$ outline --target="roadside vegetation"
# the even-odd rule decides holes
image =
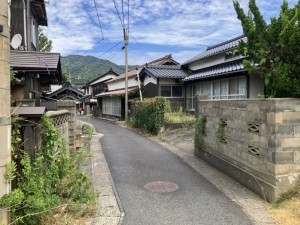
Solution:
[[[82,133],[87,135],[89,140],[91,140],[93,135],[94,129],[91,125],[87,124],[84,124],[82,127]]]
[[[293,225],[300,224],[300,179],[299,179],[296,186],[291,190],[285,193],[274,203],[270,209],[271,214],[277,225]]]
[[[257,5],[255,0],[249,0],[249,11],[245,13],[241,7],[238,0],[233,0],[234,7],[236,11],[238,18],[241,22],[244,34],[249,39],[247,43],[241,42],[238,51],[247,58],[244,62],[244,66],[251,76],[259,76],[263,80],[266,91],[265,97],[269,98],[296,97],[300,97],[300,48],[299,44],[300,36],[300,1],[296,2],[294,7],[289,7],[287,0],[283,0],[278,17],[271,18],[270,23],[267,23],[263,17]],[[271,207],[271,211],[276,223],[281,225],[300,224],[300,180],[295,188],[285,194]]]
[[[44,115],[40,126],[42,141],[40,149],[37,149],[34,156],[28,154],[28,153],[21,150],[20,127],[18,123],[14,123],[12,134],[13,155],[14,161],[6,166],[6,176],[7,182],[14,182],[14,189],[0,199],[0,206],[9,208],[11,219],[11,224],[71,224],[64,221],[68,218],[81,218],[95,213],[95,200],[97,193],[91,192],[91,182],[88,176],[79,169],[88,155],[86,150],[82,149],[74,152],[69,152],[67,148],[66,143],[59,135],[50,118]]]

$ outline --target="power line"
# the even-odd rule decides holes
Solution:
[[[110,48],[99,56],[97,57],[100,58],[101,57],[111,50],[116,47],[124,41],[121,41],[119,42]]]
[[[128,8],[127,21],[128,25],[127,23],[128,34],[129,32],[129,26],[130,20],[129,22],[130,15],[129,17],[130,13],[130,9],[129,0],[128,1]]]
[[[124,0],[122,0],[122,14],[123,24],[125,24],[125,20],[124,17],[125,19],[124,12]]]
[[[118,16],[121,23],[122,28],[125,29],[125,26],[120,15],[119,11],[117,7],[116,1],[114,0],[113,0],[116,12],[117,12],[117,16]]]
[[[104,37],[101,23],[99,14],[98,9],[96,3],[96,1],[94,0],[94,4],[98,19],[99,26],[101,31],[102,36],[102,40],[104,40]]]
[[[81,57],[82,56],[91,51],[98,45],[102,42],[100,41],[103,41],[103,39],[102,39],[97,42],[95,43],[97,44],[95,44],[93,49],[91,49],[84,51],[81,55],[76,58],[74,58],[76,59],[71,62],[73,63],[79,60]]]

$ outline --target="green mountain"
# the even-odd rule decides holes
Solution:
[[[111,68],[117,73],[120,74],[124,73],[125,67],[125,66],[116,64],[111,62],[112,61],[97,58],[93,56],[68,55],[70,56],[61,57],[62,71],[66,69],[69,74],[70,74],[72,82],[86,82],[91,80],[105,73]],[[131,65],[130,68],[132,67]]]

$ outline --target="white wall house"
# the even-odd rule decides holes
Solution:
[[[257,98],[259,94],[264,94],[264,87],[260,78],[256,76],[250,76],[244,68],[243,63],[244,58],[239,54],[235,54],[233,50],[237,49],[240,40],[246,42],[247,40],[243,35],[238,37],[216,45],[207,48],[207,50],[181,64],[183,69],[189,72],[190,75],[184,79],[186,90],[185,96],[186,100],[186,110],[190,111],[194,111],[195,103],[195,94],[203,94],[207,95],[209,99],[234,99]]]
[[[96,96],[98,99],[98,103],[102,105],[102,109],[100,109],[101,113],[103,117],[108,117],[112,118],[123,119],[125,115],[125,102],[124,98],[125,92],[125,72],[118,77],[106,82],[108,89],[107,91],[100,94]],[[148,65],[178,65],[178,63],[173,59],[171,55],[167,55],[163,57],[152,61],[144,65],[140,66],[136,69],[132,69],[128,71],[128,86],[129,98],[137,93],[138,97],[138,89],[139,83],[137,77],[141,72],[144,67]],[[156,78],[153,78],[155,83]]]

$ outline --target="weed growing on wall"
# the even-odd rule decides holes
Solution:
[[[195,133],[194,142],[196,147],[201,147],[203,143],[203,135],[205,135],[205,131],[206,123],[207,121],[206,116],[203,115],[199,117],[196,120],[195,129]]]
[[[143,102],[138,101],[134,102],[132,102],[133,120],[133,125],[138,128],[140,128],[146,131],[147,132],[154,134],[158,134],[159,130],[160,130],[164,123],[164,119],[165,112],[167,108],[167,101],[165,98],[161,97],[157,97],[153,98],[147,98],[143,100]]]
[[[52,210],[62,207],[67,207],[94,201],[96,194],[91,193],[91,183],[88,176],[80,171],[79,168],[86,154],[83,150],[77,151],[73,153],[69,153],[66,146],[65,141],[59,138],[58,132],[49,117],[43,116],[41,124],[42,146],[36,153],[34,159],[31,159],[27,152],[23,152],[20,161],[21,170],[17,172],[14,167],[8,166],[7,174],[6,178],[10,180],[17,178],[17,187],[9,193],[3,196],[0,200],[0,206],[10,208],[12,224],[42,224],[45,219],[51,216]]]
[[[218,142],[221,142],[223,137],[224,137],[224,130],[226,126],[227,125],[225,120],[221,119],[217,122],[216,126],[217,124],[216,133],[216,137]]]
[[[82,131],[83,133],[88,135],[88,139],[91,140],[92,138],[92,134],[93,136],[94,129],[91,125],[87,124],[84,124],[82,127]]]

